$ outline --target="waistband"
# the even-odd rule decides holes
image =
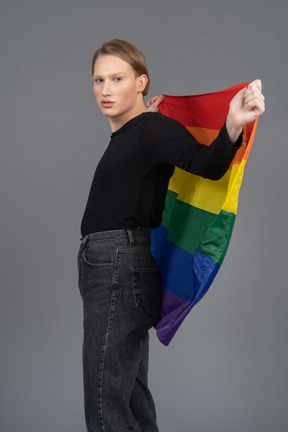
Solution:
[[[138,227],[131,229],[120,229],[104,231],[95,232],[87,235],[81,238],[81,244],[85,244],[89,241],[93,241],[110,239],[114,240],[124,238],[128,239],[131,244],[133,244],[137,238],[145,238],[150,237],[151,228],[145,227]]]

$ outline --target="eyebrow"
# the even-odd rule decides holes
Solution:
[[[115,77],[115,76],[124,75],[128,75],[124,72],[116,72],[118,73],[114,73],[110,75],[108,73],[108,76]],[[94,78],[101,78],[102,76],[101,74],[97,75],[98,74],[94,74],[93,77]]]

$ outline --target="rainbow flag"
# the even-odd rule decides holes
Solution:
[[[243,145],[237,152],[226,174],[219,180],[209,180],[189,173],[177,168],[170,180],[162,220],[162,224],[151,232],[152,252],[162,275],[162,300],[160,320],[155,328],[159,339],[164,345],[168,345],[179,327],[189,312],[208,290],[217,274],[226,254],[236,217],[238,202],[238,194],[241,186],[244,170],[254,138],[257,120],[245,126],[243,133]],[[192,96],[174,96],[164,95],[165,99],[159,107],[160,113],[173,118],[182,123],[198,141],[209,146],[217,136],[227,117],[230,102],[234,95],[249,83],[237,85],[219,92]]]

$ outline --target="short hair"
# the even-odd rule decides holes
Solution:
[[[99,56],[104,55],[114,55],[120,58],[126,62],[134,69],[135,73],[139,76],[145,74],[148,78],[148,80],[144,90],[143,91],[143,96],[146,96],[148,93],[150,85],[150,80],[147,67],[146,60],[144,55],[137,47],[130,43],[124,40],[118,39],[113,39],[106,42],[94,53],[92,61],[92,77],[94,73],[94,66],[96,61]]]

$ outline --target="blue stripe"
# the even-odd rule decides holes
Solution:
[[[196,250],[194,254],[188,252],[167,240],[168,229],[162,226],[151,231],[151,241],[152,243],[151,250],[162,276],[162,284],[164,289],[189,303],[191,308],[202,298],[209,288],[219,269],[220,265],[209,257]]]

